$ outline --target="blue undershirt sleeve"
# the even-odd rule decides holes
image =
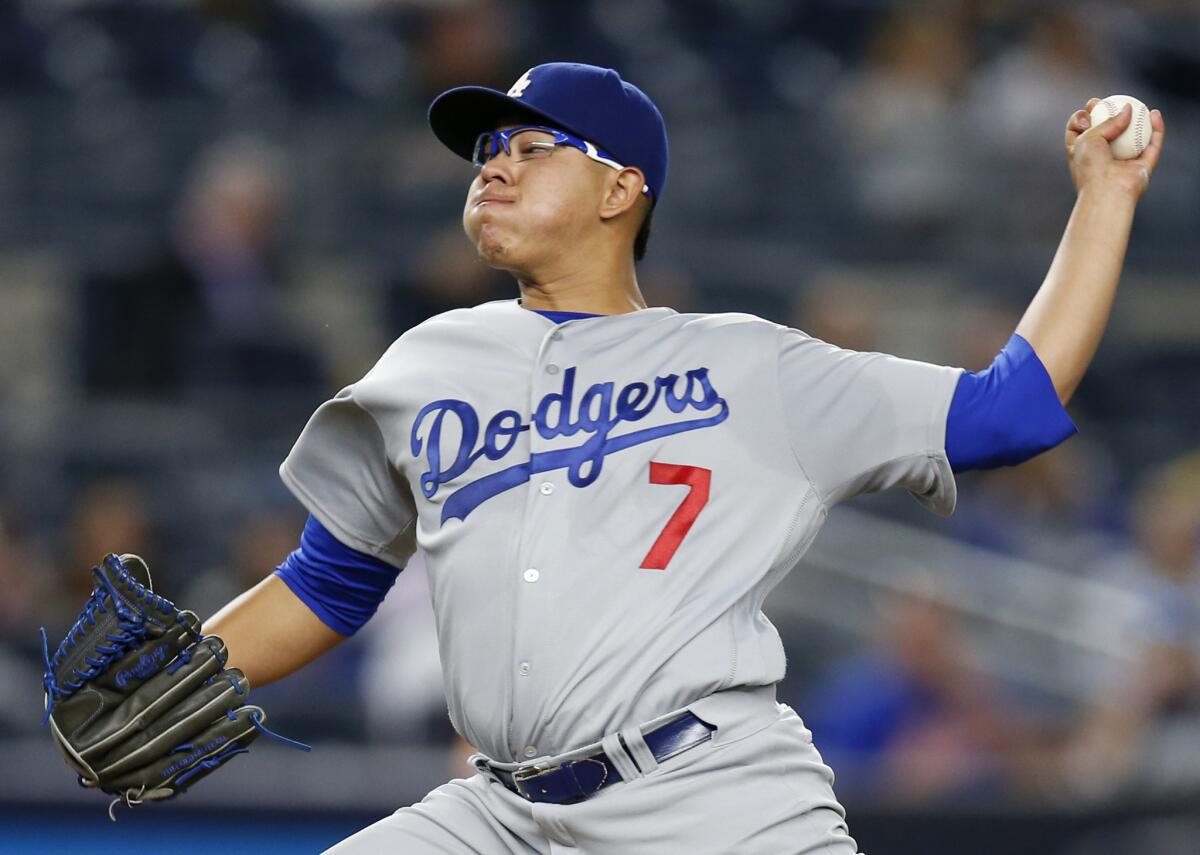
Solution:
[[[301,536],[300,546],[274,571],[288,586],[325,624],[342,635],[351,636],[371,618],[398,577],[397,568],[373,556],[354,550],[338,541],[320,522],[310,515]]]
[[[1049,374],[1029,343],[1015,333],[989,368],[981,372],[964,372],[959,379],[947,416],[946,453],[954,472],[1018,464],[1054,447],[1078,431],[1060,402]]]

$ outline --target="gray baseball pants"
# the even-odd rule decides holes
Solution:
[[[442,784],[418,804],[403,808],[327,850],[327,855],[404,855],[534,853],[542,855],[664,855],[674,853],[725,855],[784,855],[856,855],[858,846],[848,835],[843,810],[832,792],[833,775],[813,746],[811,734],[791,707],[774,703],[773,686],[717,693],[687,707],[716,728],[712,740],[681,753],[636,778],[611,785],[585,801],[569,805],[535,804],[527,802],[484,773]]]

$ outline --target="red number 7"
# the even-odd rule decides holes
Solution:
[[[711,470],[706,468],[662,463],[651,461],[649,478],[652,484],[669,485],[688,485],[690,489],[687,495],[668,521],[640,566],[643,569],[664,570],[708,500],[711,480]]]

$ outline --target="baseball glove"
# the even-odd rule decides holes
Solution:
[[[51,657],[44,628],[41,633],[46,668],[44,679],[46,714],[55,743],[69,766],[78,773],[81,786],[97,788],[114,796],[109,815],[122,800],[129,806],[173,797],[242,752],[262,732],[302,749],[309,747],[280,737],[264,727],[265,713],[260,706],[247,704],[249,684],[241,670],[224,668],[228,656],[221,638],[201,635],[199,617],[154,593],[147,565],[136,555],[108,555],[92,572],[97,582],[80,616]]]

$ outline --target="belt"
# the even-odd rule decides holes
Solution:
[[[538,803],[568,804],[584,800],[604,788],[623,779],[604,749],[598,749],[593,754],[567,761],[555,766],[535,765],[520,767],[511,772],[498,768],[484,759],[483,764],[506,787],[528,801]],[[688,711],[682,716],[642,735],[655,761],[660,762],[709,740],[715,728]]]

